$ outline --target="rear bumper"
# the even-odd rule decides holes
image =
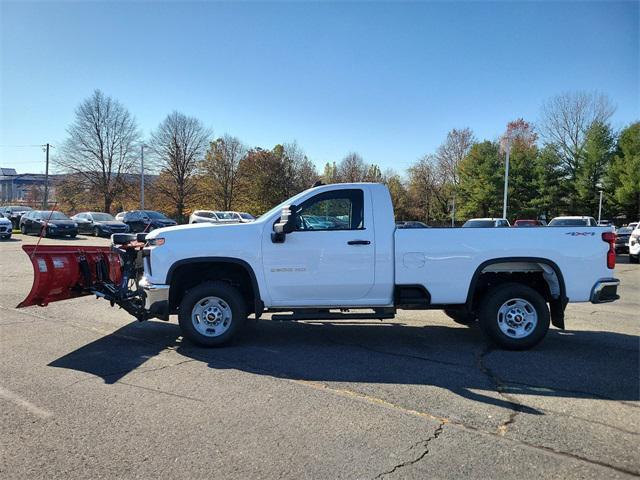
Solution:
[[[150,282],[144,277],[140,280],[139,285],[143,290],[145,294],[145,309],[149,311],[152,314],[159,317],[166,317],[169,313],[169,285],[159,284],[154,284]]]
[[[618,279],[610,278],[608,279],[602,279],[596,282],[592,289],[590,299],[591,303],[605,303],[612,302],[620,298],[617,293],[617,289],[620,283]]]

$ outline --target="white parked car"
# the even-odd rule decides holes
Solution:
[[[474,219],[470,219],[461,226],[464,228],[491,228],[510,227],[510,224],[508,220],[504,218],[476,218]]]
[[[594,217],[582,216],[561,216],[553,218],[549,223],[548,227],[565,227],[588,226],[597,226],[597,223]]]
[[[372,183],[321,185],[302,192],[251,222],[219,227],[211,224],[185,225],[157,229],[143,237],[128,234],[112,235],[113,247],[71,247],[64,251],[57,245],[24,246],[25,252],[30,255],[35,277],[31,293],[19,306],[42,305],[58,300],[91,294],[106,298],[140,320],[177,314],[182,334],[190,341],[210,347],[227,343],[240,331],[249,313],[258,318],[265,312],[273,313],[272,319],[392,319],[398,309],[441,309],[458,323],[476,322],[492,343],[508,349],[528,349],[543,340],[550,324],[564,329],[564,311],[568,302],[615,302],[619,281],[613,277],[615,265],[615,233],[605,227],[508,229],[504,228],[466,229],[444,228],[396,229],[391,197],[385,185]],[[56,276],[46,275],[40,265],[52,265],[55,259],[59,265]],[[143,273],[138,266],[138,258],[144,263]],[[140,280],[124,283],[123,278]]]
[[[250,214],[245,212],[225,211],[197,210],[189,217],[189,223],[202,223],[206,222],[213,223],[247,223],[255,221],[255,217]]]
[[[10,219],[6,217],[3,213],[0,213],[0,238],[5,239],[10,239],[12,234],[13,225]]]
[[[239,219],[240,223],[249,223],[255,221],[255,217],[252,215],[246,212],[232,212],[237,216],[235,217]]]
[[[225,211],[197,210],[189,217],[189,224],[198,223],[219,223],[223,224],[240,223],[241,221],[240,217],[235,212]]]
[[[630,263],[640,263],[640,223],[635,223],[635,227],[630,236],[628,245],[629,249]]]

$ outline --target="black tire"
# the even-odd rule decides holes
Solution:
[[[465,310],[461,310],[445,309],[444,313],[455,322],[462,325],[470,326],[476,323],[476,316],[470,313]]]
[[[229,342],[242,328],[246,321],[247,315],[247,310],[245,302],[240,293],[236,288],[223,281],[207,281],[187,291],[180,304],[178,317],[180,327],[185,338],[199,345],[207,347],[220,346]],[[192,320],[192,312],[195,306],[207,297],[217,297],[228,305],[231,311],[231,319],[226,331],[218,336],[208,336],[198,331]]]
[[[635,264],[636,264],[640,263],[640,255],[637,256],[629,255],[629,262]]]
[[[101,235],[100,236],[100,231],[98,227],[95,227],[93,232],[95,237],[100,237]]]
[[[68,236],[71,238],[76,238],[77,234],[78,233],[73,233]]]
[[[20,230],[22,235],[27,235],[26,227],[24,224],[20,226]]]
[[[499,347],[510,350],[522,350],[531,348],[540,342],[544,337],[549,329],[550,315],[546,302],[543,296],[535,290],[525,285],[516,283],[507,283],[497,286],[490,290],[482,302],[479,313],[479,323],[482,330],[487,337]],[[508,335],[499,327],[501,323],[507,331],[515,332],[516,330],[508,328],[503,314],[499,319],[500,309],[511,300],[522,299],[535,311],[538,320],[529,332],[522,332],[527,335],[518,338]]]

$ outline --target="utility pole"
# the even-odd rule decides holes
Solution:
[[[506,152],[505,175],[504,184],[503,207],[503,218],[507,219],[507,209],[508,191],[508,187],[509,165],[510,153],[511,139],[507,137],[506,146]]]
[[[46,158],[45,179],[44,194],[43,205],[43,209],[47,211],[48,205],[48,187],[49,165],[49,155],[50,145],[48,142],[46,145]]]
[[[452,203],[452,211],[451,226],[452,228],[455,227],[455,219],[456,199],[456,193],[454,189],[454,193]]]
[[[141,184],[140,201],[140,206],[141,210],[144,210],[144,149],[145,145],[143,143],[141,146],[141,181],[140,186]]]
[[[598,219],[598,224],[600,224],[601,218],[602,207],[603,195],[603,190],[600,190],[599,193],[599,200]]]

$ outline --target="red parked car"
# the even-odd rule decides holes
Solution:
[[[520,220],[516,220],[513,225],[515,227],[536,227],[545,226],[545,225],[542,221],[538,220],[528,219],[524,219]]]

